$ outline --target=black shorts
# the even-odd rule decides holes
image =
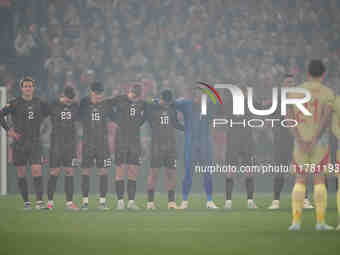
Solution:
[[[278,164],[288,165],[291,163],[293,154],[294,146],[294,141],[289,141],[287,138],[287,141],[278,141],[278,142],[274,144],[274,163],[280,165]]]
[[[119,166],[119,165],[123,164],[134,165],[140,165],[141,162],[140,157],[140,153],[128,151],[116,151],[115,154],[115,164]]]
[[[170,168],[176,168],[176,156],[174,153],[168,152],[164,152],[158,151],[160,152],[154,153],[151,156],[150,168],[159,168],[163,167]]]
[[[92,168],[95,166],[98,168],[108,168],[112,166],[112,160],[110,156],[108,148],[104,148],[104,146],[93,148],[92,146],[88,146],[85,144],[83,145],[82,156],[82,165],[81,163],[82,168]]]
[[[31,165],[36,164],[41,164],[42,162],[42,148],[40,143],[28,143],[25,145],[14,143],[13,146],[13,164],[16,166],[26,166],[27,164]]]
[[[67,168],[75,167],[79,166],[79,161],[76,156],[76,150],[75,146],[62,146],[52,145],[51,149],[50,150],[49,164],[50,168],[69,167]]]
[[[228,141],[227,140],[226,157],[226,162],[231,165],[250,165],[254,162],[252,162],[252,157],[254,154],[254,144],[252,136],[248,132],[244,132],[244,137],[242,132],[238,133],[238,132],[233,131],[229,133],[228,137],[230,137]]]

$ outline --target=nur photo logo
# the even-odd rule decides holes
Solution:
[[[201,101],[201,115],[207,115],[207,101],[208,95],[214,104],[216,104],[216,97],[221,105],[223,104],[222,100],[216,89],[226,89],[232,94],[232,102],[233,116],[245,116],[245,104],[248,108],[249,112],[255,116],[270,116],[276,111],[279,105],[279,99],[281,103],[280,114],[283,116],[287,116],[287,105],[295,105],[304,116],[312,116],[311,112],[304,106],[311,100],[311,94],[307,89],[301,88],[280,88],[281,92],[281,97],[279,98],[279,88],[272,88],[272,104],[266,109],[257,109],[254,104],[253,87],[247,87],[247,95],[245,96],[242,90],[238,86],[231,84],[216,84],[212,86],[204,82],[198,81],[197,83],[205,87],[198,87],[202,90]],[[250,127],[263,127],[265,122],[271,122],[273,128],[276,122],[280,122],[283,127],[293,127],[298,125],[298,121],[293,119],[286,119],[282,120],[278,119],[253,119],[240,121],[236,122],[230,119],[217,118],[219,119],[213,119],[213,126],[230,125],[231,127],[235,124],[245,127],[248,125]]]

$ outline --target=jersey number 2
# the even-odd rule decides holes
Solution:
[[[28,119],[33,120],[34,118],[34,112],[30,111],[28,113]]]

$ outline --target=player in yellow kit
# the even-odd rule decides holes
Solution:
[[[338,145],[336,153],[336,165],[332,167],[334,168],[332,169],[338,176],[338,182],[337,201],[337,207],[339,219],[339,225],[337,226],[337,230],[340,231],[340,176],[339,172],[340,162],[340,96],[337,96],[334,103],[334,111],[332,117],[332,131],[333,133],[336,137],[338,141]]]
[[[321,60],[313,60],[309,63],[308,70],[308,80],[298,87],[306,89],[311,93],[311,100],[304,105],[312,115],[308,116],[304,115],[295,105],[290,109],[290,118],[298,120],[298,125],[292,129],[295,140],[292,165],[292,169],[296,174],[296,182],[292,192],[292,212],[293,220],[289,230],[294,231],[300,230],[301,226],[301,220],[304,198],[306,190],[306,174],[314,174],[314,198],[316,213],[316,230],[332,230],[333,228],[325,223],[325,216],[327,204],[327,190],[325,184],[325,175],[328,171],[328,165],[330,158],[329,133],[330,127],[330,118],[333,105],[335,98],[333,91],[322,84],[325,75],[326,69]],[[300,94],[291,93],[287,96],[290,98],[298,98]]]

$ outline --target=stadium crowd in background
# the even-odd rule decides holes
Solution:
[[[14,23],[15,37],[14,44],[15,56],[4,58],[2,65],[15,75],[16,80],[24,74],[30,74],[43,84],[40,93],[52,98],[61,93],[65,83],[71,83],[83,96],[91,79],[111,82],[106,84],[107,88],[123,86],[132,79],[142,78],[154,81],[159,89],[167,83],[179,94],[183,94],[184,84],[189,85],[198,79],[210,81],[232,81],[253,85],[259,89],[274,85],[281,73],[293,73],[298,81],[302,80],[309,59],[322,59],[330,67],[327,77],[327,83],[334,86],[340,78],[334,67],[340,63],[340,38],[338,33],[340,24],[338,13],[340,2],[336,0],[318,1],[279,1],[275,0],[258,2],[248,1],[174,1],[159,0],[145,1],[97,0],[25,1],[8,0],[0,2],[0,12],[10,8]],[[7,78],[1,75],[2,80]]]

